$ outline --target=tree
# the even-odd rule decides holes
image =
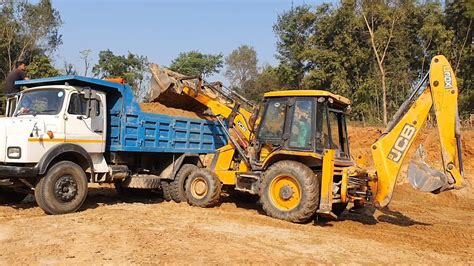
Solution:
[[[362,7],[366,9],[362,11],[362,16],[369,32],[371,46],[373,50],[373,53],[376,59],[377,65],[380,72],[382,87],[383,121],[384,125],[387,125],[388,121],[387,100],[386,70],[385,66],[388,49],[392,43],[392,39],[394,36],[394,30],[397,22],[400,18],[398,13],[387,5],[383,4],[372,3],[367,7]]]
[[[281,90],[285,88],[281,86],[281,82],[278,75],[277,69],[269,65],[266,65],[262,67],[261,71],[257,74],[255,78],[247,81],[243,86],[241,90],[242,95],[247,98],[257,103],[261,103],[263,99],[263,95],[265,92]]]
[[[388,122],[388,118],[396,111],[415,85],[427,71],[430,60],[436,54],[445,54],[454,66],[461,60],[457,75],[461,90],[460,101],[460,111],[465,114],[471,110],[474,93],[469,92],[472,85],[473,47],[470,15],[468,0],[452,1],[444,12],[439,2],[411,0],[407,1],[391,0],[386,1],[344,0],[337,6],[323,4],[310,9],[306,6],[294,8],[280,16],[275,26],[278,39],[278,56],[280,63],[275,69],[281,86],[287,89],[322,89],[346,96],[353,101],[350,119],[361,119],[370,122]]]
[[[231,86],[239,89],[243,88],[246,82],[253,80],[255,80],[258,74],[257,64],[258,62],[257,58],[257,54],[253,47],[246,45],[241,45],[236,49],[231,52],[225,59],[225,61],[227,68],[224,75],[230,82]]]
[[[77,75],[77,70],[76,70],[74,65],[70,63],[69,63],[66,61],[64,61],[63,66],[64,66],[64,70],[63,70],[65,75]]]
[[[281,77],[287,84],[287,87],[293,89],[301,89],[301,84],[305,73],[310,66],[302,57],[307,41],[310,36],[310,30],[314,22],[315,17],[309,6],[303,5],[292,9],[278,16],[277,22],[273,27],[273,29],[278,38],[277,45],[277,57],[283,67],[281,73],[285,75]]]
[[[27,61],[31,61],[35,55],[46,54],[55,51],[58,46],[63,42],[59,33],[59,29],[62,24],[62,21],[58,11],[53,8],[50,0],[40,0],[37,4],[33,4],[26,0],[5,0],[0,6],[1,10],[0,17],[0,65],[1,79],[4,79],[14,67],[16,61],[20,60]]]
[[[214,55],[210,54],[203,54],[197,51],[192,51],[184,53],[180,53],[177,58],[172,61],[169,69],[185,75],[192,76],[200,76],[207,77],[213,74],[218,73],[220,68],[222,68],[223,64],[223,55],[221,54]]]
[[[472,1],[464,0],[457,1],[450,1],[446,8],[446,26],[454,32],[453,50],[457,53],[455,54],[456,63],[453,67],[458,80],[460,91],[460,111],[462,116],[467,116],[470,114],[474,113],[474,81],[473,77],[474,69],[474,55],[473,32],[474,25],[473,21],[474,17],[474,5]]]
[[[82,60],[84,61],[84,76],[86,76],[87,78],[88,71],[90,67],[90,64],[89,57],[92,52],[92,50],[88,49],[86,49],[79,52]]]
[[[100,78],[106,78],[121,77],[125,79],[132,87],[136,96],[140,99],[144,98],[145,91],[149,77],[148,70],[148,61],[147,57],[134,54],[129,52],[128,55],[115,55],[111,50],[99,51],[99,59],[97,64],[93,67],[92,72],[94,75]]]
[[[61,74],[60,71],[53,67],[49,58],[45,55],[39,55],[34,57],[32,62],[29,64],[28,69],[28,77],[32,79],[58,76]]]

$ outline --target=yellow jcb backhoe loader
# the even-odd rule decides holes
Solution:
[[[194,171],[186,179],[167,184],[166,188],[181,192],[190,204],[205,207],[212,206],[218,201],[222,185],[233,186],[235,190],[258,195],[263,208],[269,216],[298,223],[307,221],[316,214],[338,216],[351,201],[358,204],[371,203],[378,207],[387,206],[391,200],[396,180],[405,157],[432,109],[436,117],[444,171],[440,172],[431,168],[423,162],[412,162],[408,169],[408,177],[413,186],[422,191],[437,193],[448,190],[462,188],[463,182],[460,131],[457,102],[458,90],[455,75],[445,56],[439,55],[432,59],[429,72],[398,111],[385,131],[371,146],[373,160],[375,164],[375,171],[370,171],[357,166],[351,159],[346,123],[346,116],[351,102],[344,97],[320,90],[296,90],[268,92],[264,94],[264,105],[261,117],[257,117],[258,110],[249,101],[216,83],[210,84],[197,77],[187,77],[155,65],[151,66],[154,82],[150,97],[156,101],[164,102],[170,106],[187,107],[197,103],[202,104],[225,127],[229,142],[215,154],[212,162],[207,168]]]

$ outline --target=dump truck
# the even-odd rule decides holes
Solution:
[[[370,204],[380,207],[387,206],[391,201],[396,181],[408,151],[414,142],[429,114],[433,110],[439,135],[443,167],[442,171],[434,170],[420,158],[411,162],[408,168],[408,179],[415,188],[427,192],[437,193],[463,187],[463,171],[457,98],[458,90],[456,79],[451,66],[444,56],[438,55],[431,60],[430,70],[400,108],[385,130],[371,146],[375,169],[367,169],[356,164],[351,156],[346,122],[351,103],[349,99],[324,90],[300,90],[272,91],[264,94],[263,112],[258,116],[258,108],[240,95],[215,83],[209,83],[199,77],[189,77],[152,64],[153,83],[149,98],[171,106],[190,107],[189,101],[194,101],[208,108],[208,113],[213,114],[224,130],[228,144],[218,149],[211,164],[206,168],[194,169],[190,175],[173,180],[164,180],[164,185],[177,201],[187,201],[192,205],[203,207],[214,206],[218,201],[222,186],[229,186],[235,190],[257,196],[266,214],[272,217],[296,223],[306,222],[316,215],[336,217],[344,211],[350,202],[359,207]],[[180,98],[187,103],[182,104]]]
[[[143,112],[130,86],[118,80],[109,81],[77,76],[56,77],[15,82],[25,89],[18,95],[9,99],[6,113],[8,117],[0,118],[0,204],[12,204],[21,201],[29,194],[34,194],[37,204],[48,214],[60,214],[73,212],[80,208],[87,196],[88,183],[114,183],[120,191],[134,192],[138,189],[160,189],[162,180],[174,180],[175,175],[185,175],[191,169],[203,167],[203,156],[212,153],[226,144],[225,129],[215,121]]]

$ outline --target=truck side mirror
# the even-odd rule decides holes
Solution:
[[[96,104],[93,103],[93,101],[98,101],[98,98],[100,101],[100,98],[94,90],[93,90],[89,87],[85,87],[84,90],[84,96],[86,100],[87,98],[87,105],[86,118],[90,118],[92,115],[95,116],[97,110],[95,110],[96,108]]]

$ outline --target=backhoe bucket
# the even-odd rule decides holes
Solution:
[[[449,187],[448,178],[446,174],[434,169],[427,164],[423,159],[423,152],[421,146],[417,151],[417,158],[413,160],[409,163],[408,170],[408,179],[411,184],[414,188],[423,192],[429,192],[437,194],[443,191]]]

